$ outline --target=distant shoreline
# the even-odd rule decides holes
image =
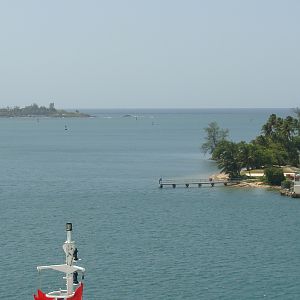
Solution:
[[[0,115],[0,118],[8,118],[6,119],[13,118],[54,118],[52,119],[59,118],[94,118],[94,116],[90,115],[66,115],[62,114],[64,115]]]
[[[89,114],[80,112],[77,109],[73,112],[68,111],[64,110],[59,110],[54,107],[54,103],[50,103],[48,107],[42,106],[38,106],[38,105],[34,103],[34,104],[21,108],[17,106],[14,107],[0,108],[0,117],[5,118],[16,118],[18,117],[37,118],[49,117],[54,118],[86,118],[93,117]]]

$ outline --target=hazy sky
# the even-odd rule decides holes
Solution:
[[[0,106],[22,106],[34,103],[45,106],[54,101],[57,108],[83,108],[180,107],[300,107],[300,1],[286,0],[205,0],[105,0],[0,0]]]

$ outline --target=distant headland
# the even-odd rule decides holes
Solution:
[[[17,106],[16,106],[12,108],[9,107],[5,108],[0,108],[0,117],[56,117],[60,118],[65,117],[92,117],[88,114],[79,112],[80,111],[76,110],[73,112],[68,111],[64,110],[59,110],[54,107],[54,103],[50,103],[48,107],[42,106],[38,106],[38,105],[34,103],[34,104],[21,108]]]

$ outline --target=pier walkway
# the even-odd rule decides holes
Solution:
[[[162,188],[166,186],[170,186],[171,187],[176,188],[176,186],[184,186],[187,188],[193,185],[196,186],[200,187],[204,185],[211,185],[209,186],[213,187],[216,185],[224,185],[224,186],[237,184],[240,183],[240,179],[183,179],[185,178],[164,179],[160,178],[159,181],[159,187]]]

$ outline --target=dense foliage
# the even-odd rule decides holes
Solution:
[[[268,167],[270,168],[266,168],[264,172],[265,176],[265,179],[268,184],[273,185],[280,186],[281,184],[285,179],[282,169],[277,167]]]
[[[235,178],[240,176],[240,172],[242,168],[241,159],[240,161],[239,152],[239,145],[233,142],[227,141],[225,140],[220,143],[217,146],[213,153],[212,158],[216,160],[219,168],[221,169],[221,171],[229,175],[230,178]]]
[[[215,147],[211,148],[212,159],[215,159],[220,169],[231,177],[239,177],[242,169],[246,169],[249,171],[253,169],[287,165],[296,166],[299,164],[300,143],[300,111],[298,108],[293,111],[296,113],[296,118],[289,116],[285,118],[278,117],[276,114],[271,114],[267,121],[262,127],[261,134],[249,143],[243,141],[236,143],[226,139],[228,131],[226,133],[215,145]],[[207,140],[202,146],[205,150],[207,147],[207,143],[210,142],[210,132],[206,129],[205,129],[208,135]],[[222,132],[223,131],[216,126],[218,130]]]
[[[281,187],[284,189],[290,189],[292,187],[293,183],[291,180],[287,179],[283,180],[281,183]]]

